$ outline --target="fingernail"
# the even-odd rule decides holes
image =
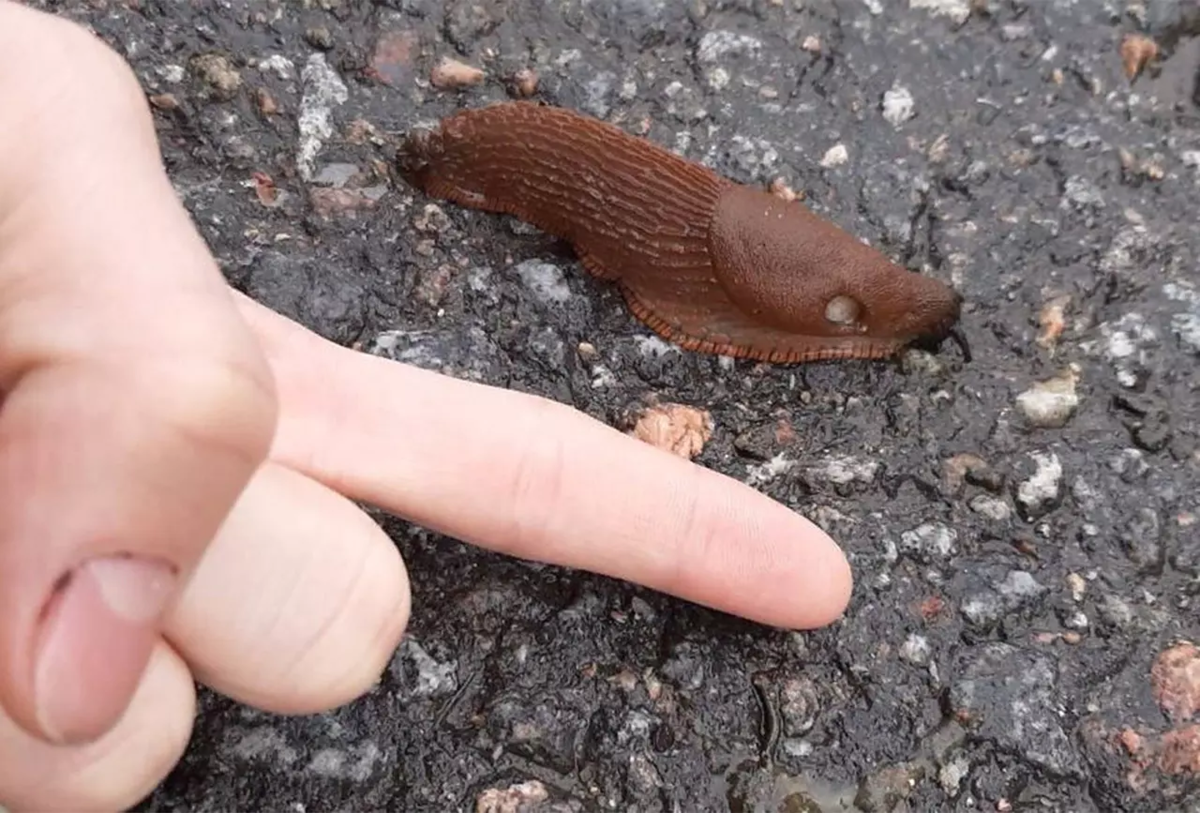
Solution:
[[[176,577],[174,569],[164,562],[129,556],[116,556],[90,560],[60,579],[43,615],[36,665],[34,690],[38,723],[49,740],[62,744],[91,741],[108,730],[122,715],[137,686],[159,634],[158,621],[174,592]]]

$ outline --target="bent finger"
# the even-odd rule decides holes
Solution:
[[[127,810],[151,792],[181,758],[190,736],[196,705],[194,685],[185,663],[161,640],[150,657],[143,679],[132,698],[126,715],[104,736],[86,745],[58,747],[33,737],[0,712],[0,807],[14,813],[50,813],[54,811]]]
[[[203,683],[236,700],[269,711],[292,714],[323,711],[354,699],[373,685],[389,660],[408,622],[411,593],[404,564],[389,537],[353,503],[309,478],[278,465],[265,464],[254,477],[209,548],[187,588],[165,622],[166,633]]]
[[[57,742],[82,742],[101,735],[121,715],[159,636],[158,620],[270,445],[276,406],[269,371],[228,296],[222,277],[163,173],[145,100],[127,65],[80,27],[11,3],[0,2],[0,261],[0,613],[0,705],[25,729]]]
[[[239,295],[239,304],[269,355],[284,405],[272,456],[353,497],[389,510],[427,527],[501,552],[626,579],[754,620],[787,627],[812,628],[836,620],[848,603],[851,579],[848,563],[836,544],[814,524],[744,484],[651,447],[567,407],[544,399],[463,381],[339,347]]]

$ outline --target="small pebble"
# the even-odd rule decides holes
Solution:
[[[242,84],[241,76],[228,59],[223,55],[210,53],[197,56],[191,62],[191,67],[194,73],[201,79],[212,94],[214,98],[221,100],[230,100],[236,95]]]
[[[623,669],[608,679],[609,683],[627,693],[631,693],[637,688],[638,682],[638,677],[632,672],[627,669]]]
[[[977,455],[969,453],[961,453],[946,459],[943,464],[942,487],[946,494],[953,495],[961,491],[966,482],[994,491],[999,491],[1003,484],[1003,476]]]
[[[1114,594],[1109,594],[1104,596],[1098,606],[1098,610],[1102,619],[1107,623],[1118,629],[1127,630],[1137,621],[1137,614],[1133,606],[1123,598]]]
[[[934,15],[947,17],[956,24],[963,24],[971,16],[971,0],[909,0],[909,7],[915,9],[925,9]]]
[[[994,521],[1001,522],[1009,520],[1012,514],[1012,510],[1008,503],[1002,499],[991,495],[980,494],[972,498],[969,504],[970,508],[977,513]]]
[[[527,260],[515,266],[514,270],[523,283],[532,293],[537,300],[546,305],[560,305],[567,302],[572,296],[563,271],[557,265],[536,260]]]
[[[873,482],[880,467],[880,462],[869,458],[858,458],[848,455],[833,455],[809,469],[809,475],[815,479],[818,478],[834,484],[843,486],[855,482],[867,484]]]
[[[1046,593],[1048,589],[1035,580],[1033,575],[1026,571],[1020,570],[1013,570],[1008,573],[1003,581],[997,584],[996,588],[1000,595],[1008,599],[1009,606],[1019,606]]]
[[[908,552],[917,554],[925,560],[944,559],[954,555],[957,550],[957,531],[945,524],[929,522],[921,525],[911,530],[903,532],[900,537],[900,547]]]
[[[938,775],[939,782],[946,793],[953,796],[958,794],[962,782],[970,773],[970,763],[966,756],[960,753],[956,755],[941,766]]]
[[[895,86],[884,93],[881,107],[883,116],[892,126],[897,126],[910,119],[915,115],[915,103],[910,91],[906,88],[901,86]]]
[[[521,98],[528,98],[533,96],[537,91],[539,85],[540,79],[539,75],[534,71],[526,68],[518,71],[512,76],[509,82],[510,92],[514,95]]]
[[[1109,467],[1120,476],[1123,481],[1129,483],[1140,479],[1149,472],[1150,467],[1145,459],[1146,455],[1142,450],[1135,448],[1126,448],[1109,461]]]
[[[183,81],[186,75],[186,71],[183,66],[175,64],[168,64],[157,69],[156,72],[165,81],[170,84],[178,84]]]
[[[782,752],[791,757],[798,758],[803,758],[811,755],[815,751],[815,746],[807,740],[790,738],[781,741],[781,748]]]
[[[661,776],[649,756],[644,753],[635,753],[629,760],[627,774],[629,784],[635,793],[642,794],[649,794],[662,787],[663,783]],[[530,808],[530,813],[534,813],[535,808]]]
[[[938,136],[929,146],[926,150],[926,154],[931,163],[943,163],[949,154],[950,144],[949,136],[944,133]]]
[[[792,736],[803,735],[812,729],[821,708],[818,695],[818,689],[812,679],[805,677],[796,677],[785,680],[779,688],[779,710],[785,734]]]
[[[534,809],[549,798],[549,792],[543,783],[537,780],[531,780],[504,788],[491,788],[482,792],[476,801],[475,813],[518,813],[522,811]]]
[[[1032,27],[1026,24],[1014,23],[1011,23],[1001,26],[1001,35],[1002,39],[1009,42],[1024,39],[1030,36],[1032,32]]]
[[[1017,396],[1017,405],[1031,425],[1041,428],[1060,428],[1065,425],[1078,407],[1080,400],[1076,392],[1076,385],[1078,378],[1078,369],[1073,367],[1046,381],[1037,383]]]
[[[473,86],[482,82],[485,77],[485,71],[449,57],[443,57],[431,72],[430,81],[433,86],[440,89],[458,89]]]
[[[254,172],[250,184],[255,191],[256,197],[263,206],[270,208],[278,205],[281,199],[281,193],[274,181],[269,175],[261,172]]]
[[[299,133],[299,141],[296,153],[296,164],[300,177],[306,181],[311,179],[315,171],[315,160],[326,140],[333,135],[332,110],[349,100],[349,91],[337,72],[327,62],[324,54],[317,53],[309,57],[301,74],[303,91],[296,123]]]
[[[1065,312],[1071,298],[1069,295],[1062,295],[1053,298],[1044,304],[1038,316],[1039,325],[1041,329],[1036,340],[1037,344],[1046,349],[1053,349],[1056,345],[1065,328]]]
[[[628,434],[644,442],[685,459],[692,459],[699,455],[712,434],[714,426],[712,416],[708,411],[680,404],[669,403],[652,406],[644,411]]]
[[[310,45],[320,50],[330,50],[333,46],[333,38],[329,29],[323,26],[309,28],[305,31],[304,36],[305,41]]]
[[[1077,573],[1071,572],[1066,578],[1067,586],[1071,593],[1073,601],[1077,603],[1081,601],[1086,593],[1087,587],[1087,583],[1085,579]]]
[[[1086,631],[1090,626],[1090,622],[1088,616],[1080,610],[1072,613],[1063,619],[1063,625],[1071,630],[1082,631]]]
[[[260,87],[255,90],[254,94],[256,103],[261,114],[265,116],[271,116],[277,114],[279,110],[278,104],[268,89]]]
[[[315,185],[337,188],[359,185],[353,182],[362,178],[364,174],[356,164],[344,162],[336,162],[323,165],[310,181]]]
[[[1164,734],[1160,742],[1158,766],[1166,774],[1200,774],[1200,724],[1178,728]]]
[[[931,648],[928,639],[924,636],[911,633],[901,646],[899,653],[901,659],[914,665],[921,666],[928,664],[931,652]]]
[[[355,118],[346,127],[344,136],[347,142],[358,145],[369,143],[380,145],[384,144],[384,139],[380,131],[370,122],[362,118]]]
[[[404,85],[411,79],[416,55],[420,49],[420,38],[416,32],[405,30],[391,30],[382,32],[377,40],[370,60],[368,73],[380,82],[396,86]]]
[[[1132,80],[1138,76],[1149,62],[1158,56],[1159,49],[1155,41],[1141,34],[1132,33],[1126,35],[1122,41],[1120,48],[1120,54],[1124,71],[1128,79]]]
[[[451,221],[443,209],[437,204],[431,203],[425,205],[421,212],[414,217],[413,222],[414,228],[423,233],[438,233],[448,230],[451,226]]]
[[[842,144],[837,144],[830,148],[824,155],[820,161],[820,165],[825,168],[831,168],[843,165],[847,162],[849,157],[847,148]]]
[[[753,58],[758,56],[763,46],[762,41],[750,35],[726,30],[714,30],[705,33],[698,43],[696,50],[696,58],[702,63],[714,64],[730,56],[744,56]]]
[[[1129,150],[1123,147],[1118,150],[1118,154],[1122,169],[1126,176],[1132,178],[1143,177],[1153,181],[1162,180],[1165,175],[1165,171],[1161,164],[1161,156],[1157,155],[1145,160],[1140,160]]]
[[[714,90],[721,90],[728,86],[731,79],[730,73],[724,68],[720,67],[716,67],[707,72],[707,84]]]
[[[176,96],[170,93],[150,95],[148,99],[151,106],[161,110],[168,111],[176,110],[179,106],[179,102]]]
[[[351,189],[313,186],[309,191],[309,200],[315,213],[322,218],[329,218],[337,214],[353,215],[361,211],[371,209],[376,205],[384,190],[380,188],[368,189]]]
[[[1025,510],[1027,518],[1036,517],[1050,508],[1059,498],[1064,470],[1056,453],[1050,452],[1045,453],[1035,452],[1030,455],[1035,464],[1036,469],[1032,476],[1020,483],[1017,488],[1017,500]]]
[[[417,299],[432,308],[437,308],[444,298],[447,287],[455,274],[454,266],[447,264],[441,264],[434,267],[427,267],[418,274],[414,294]]]
[[[960,603],[960,611],[965,619],[973,625],[980,628],[985,628],[997,622],[1004,614],[1005,606],[1000,596],[992,590],[986,590],[972,594]]]
[[[397,649],[388,670],[400,685],[406,699],[432,697],[452,695],[458,688],[457,672],[458,666],[454,660],[439,661],[414,639],[408,637]]]
[[[260,72],[267,73],[272,73],[282,81],[292,81],[295,77],[295,63],[291,60],[281,54],[272,54],[258,61],[257,68]]]

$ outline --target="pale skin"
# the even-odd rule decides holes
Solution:
[[[411,612],[408,575],[392,541],[352,501],[359,500],[494,552],[602,573],[774,626],[803,629],[827,625],[844,612],[852,582],[846,559],[832,540],[804,518],[742,484],[633,440],[562,404],[454,379],[341,348],[230,290],[164,174],[144,93],[124,62],[89,33],[61,20],[0,0],[0,441],[0,804],[11,810],[117,810],[135,804],[169,772],[188,743],[195,706],[193,679],[246,704],[277,713],[313,713],[351,702],[374,684],[400,642]]]

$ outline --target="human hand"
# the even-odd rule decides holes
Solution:
[[[628,579],[759,621],[789,627],[817,627],[840,615],[849,594],[849,568],[831,540],[802,518],[742,485],[641,444],[560,404],[456,380],[338,347],[230,291],[163,174],[144,97],[124,62],[80,28],[3,0],[0,4],[0,290],[0,766],[0,804],[12,809],[117,809],[136,803],[175,765],[191,733],[195,679],[240,701],[281,714],[315,712],[348,702],[374,684],[408,623],[408,575],[392,543],[350,500],[367,501],[423,525],[494,550]]]

